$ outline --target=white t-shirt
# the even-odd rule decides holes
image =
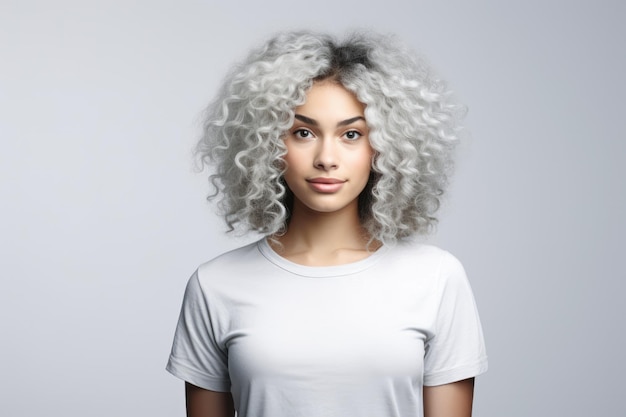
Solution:
[[[382,247],[364,260],[338,266],[312,267],[295,264],[279,256],[264,239],[220,256],[200,266],[188,283],[167,369],[172,374],[194,385],[213,391],[231,391],[239,417],[414,417],[423,415],[422,394],[423,385],[433,386],[470,378],[487,370],[487,360],[481,327],[472,292],[461,264],[447,252],[432,246],[407,242]]]

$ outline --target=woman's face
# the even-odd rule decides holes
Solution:
[[[284,138],[288,153],[284,157],[287,167],[284,178],[295,199],[294,207],[303,206],[313,211],[330,213],[348,209],[358,211],[358,196],[367,184],[370,173],[373,152],[368,139],[369,131],[364,115],[364,106],[354,95],[339,84],[327,81],[321,81],[313,84],[306,97],[306,102],[295,109],[295,122]]]

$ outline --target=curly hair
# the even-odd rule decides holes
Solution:
[[[351,92],[365,105],[365,117],[370,130],[369,141],[375,152],[369,184],[358,199],[361,222],[372,238],[388,243],[419,233],[428,232],[437,221],[435,217],[452,168],[452,152],[458,139],[459,122],[464,113],[464,107],[453,102],[445,83],[435,76],[424,60],[410,52],[393,37],[369,33],[354,33],[341,42],[328,35],[301,31],[280,33],[254,51],[241,63],[235,66],[224,82],[217,97],[207,109],[203,133],[196,150],[200,160],[212,170],[209,178],[215,189],[208,199],[219,196],[218,207],[231,232],[235,227],[270,235],[283,233],[287,228],[293,196],[283,180],[285,147],[283,137],[294,121],[294,109],[305,102],[307,92],[314,82],[328,79],[338,83]]]

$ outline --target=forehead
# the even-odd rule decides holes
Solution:
[[[296,113],[315,118],[335,118],[339,119],[357,116],[364,116],[364,112],[365,106],[357,99],[355,95],[340,84],[335,82],[325,81],[320,81],[314,83],[307,93],[305,103],[300,106],[296,107]]]

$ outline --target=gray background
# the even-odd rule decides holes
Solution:
[[[274,30],[293,28],[315,28],[340,33],[346,28],[370,27],[383,32],[395,32],[430,59],[470,108],[467,124],[471,133],[460,150],[458,169],[437,235],[429,239],[456,254],[466,265],[480,309],[490,354],[490,371],[477,379],[475,416],[624,416],[624,296],[626,275],[623,261],[625,150],[625,3],[618,1],[433,2],[409,1],[210,2],[206,1],[1,1],[0,6],[0,246],[1,277],[0,298],[0,416],[183,416],[183,384],[164,371],[186,279],[199,263],[244,241],[223,237],[223,227],[203,199],[208,189],[204,177],[192,172],[189,150],[198,134],[198,116],[230,64]]]

